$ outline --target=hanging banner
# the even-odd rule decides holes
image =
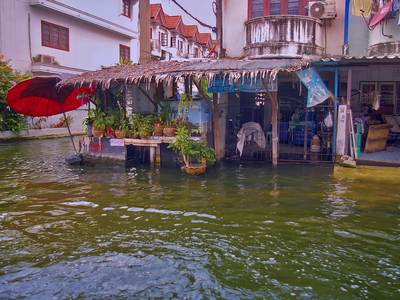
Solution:
[[[259,74],[256,78],[249,77],[251,76],[246,75],[233,84],[229,84],[229,80],[227,77],[224,81],[222,77],[216,77],[211,83],[207,90],[208,93],[225,93],[238,92],[243,91],[241,92],[257,93],[255,92],[265,93],[267,92]],[[264,79],[270,92],[276,92],[278,88],[277,85],[277,81],[276,77],[275,80],[270,82],[269,74],[264,77]]]
[[[222,78],[224,77],[219,76],[215,76],[214,80],[211,81],[209,87],[208,85],[207,92],[210,93],[229,93],[239,91],[239,84],[238,82],[234,84],[229,84],[229,80],[228,77]]]
[[[331,92],[327,88],[324,83],[321,79],[315,68],[307,68],[309,69],[296,71],[297,76],[300,78],[304,85],[308,88],[308,92],[307,107],[312,107],[317,105],[323,102],[328,98],[333,96]]]
[[[256,78],[250,78],[252,77],[246,75],[243,79],[243,82],[241,82],[240,90],[243,92],[249,92],[254,93],[256,92],[265,93],[267,92],[261,79],[260,74],[259,76],[258,74]],[[270,77],[268,73],[266,76],[265,74],[264,80],[267,85],[270,92],[276,92],[278,89],[277,79],[275,77],[275,80],[270,82]]]

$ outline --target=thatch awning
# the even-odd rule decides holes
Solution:
[[[313,60],[310,58],[303,58],[301,59],[266,59],[244,60],[224,59],[208,61],[198,62],[189,65],[178,67],[169,73],[176,78],[191,76],[197,78],[206,77],[209,81],[213,80],[216,76],[221,76],[230,82],[237,81],[244,78],[246,76],[250,76],[252,79],[259,75],[263,78],[266,74],[270,74],[270,79],[274,80],[277,74],[282,72],[289,73],[299,70],[304,67],[307,67]]]
[[[156,82],[165,81],[169,83],[172,81],[183,77],[192,76],[198,79],[205,76],[209,81],[214,79],[217,76],[223,76],[231,82],[236,81],[242,78],[246,75],[254,78],[258,75],[263,76],[267,74],[271,75],[271,80],[275,79],[276,75],[281,72],[291,73],[309,65],[313,61],[310,57],[301,59],[268,59],[246,60],[225,59],[201,61],[153,61],[143,65],[131,65],[104,67],[100,70],[88,72],[63,80],[58,84],[62,86],[67,85],[81,86],[88,85],[101,85],[102,89],[107,89],[113,84],[138,84],[142,81],[149,83],[153,80]]]
[[[128,65],[104,67],[100,70],[87,72],[80,75],[74,76],[62,81],[58,84],[59,86],[70,85],[78,86],[93,85],[100,85],[104,89],[108,89],[113,84],[119,84],[123,83],[128,84],[138,84],[143,80],[150,83],[152,79],[161,78],[168,78],[169,72],[179,67],[185,66],[193,63],[193,61],[153,61],[143,65]]]

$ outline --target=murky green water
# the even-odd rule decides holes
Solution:
[[[63,158],[73,152],[68,139],[0,143],[0,299],[368,299],[391,299],[400,297],[400,189],[398,184],[388,184],[383,181],[352,180],[332,177],[332,167],[315,167],[295,165],[281,165],[275,169],[268,165],[225,165],[219,169],[211,168],[205,177],[191,178],[174,169],[151,170],[146,168],[124,170],[66,166]]]

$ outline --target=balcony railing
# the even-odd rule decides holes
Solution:
[[[292,15],[281,15],[279,16],[268,16],[251,19],[245,23],[246,33],[246,38],[245,55],[250,58],[259,58],[288,57],[299,58],[305,55],[322,55],[323,51],[323,21],[312,17]]]
[[[161,53],[161,48],[160,41],[155,39],[151,39],[153,40],[150,40],[151,47],[151,51],[153,55],[156,54],[160,55]]]

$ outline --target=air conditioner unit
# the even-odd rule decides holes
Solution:
[[[39,54],[39,62],[43,63],[50,64],[54,63],[55,59],[55,58],[56,57],[47,55]]]
[[[318,1],[312,2],[310,1],[308,6],[309,16],[321,19],[335,19],[337,16],[335,1]]]

